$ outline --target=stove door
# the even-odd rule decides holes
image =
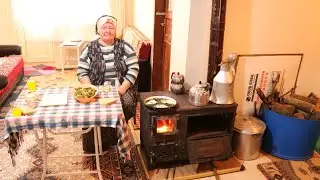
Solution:
[[[151,124],[152,130],[152,137],[154,142],[168,142],[177,141],[177,139],[179,132],[178,128],[179,122],[179,115],[160,115],[158,116],[153,116],[152,119],[152,126]]]
[[[201,137],[199,135],[195,138],[190,137],[187,139],[188,153],[190,163],[197,163],[204,162],[212,160],[219,160],[224,159],[230,156],[231,152],[231,147],[229,135],[227,134],[216,136],[218,135],[214,134],[211,137],[207,134]]]
[[[178,156],[176,152],[176,143],[174,142],[168,142],[166,143],[159,143],[153,144],[153,153],[152,151],[151,156],[153,160],[153,161],[158,162],[167,162],[177,160]]]

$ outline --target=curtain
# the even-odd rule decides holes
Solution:
[[[13,15],[16,27],[19,31],[23,31],[24,38],[28,40],[46,40],[53,41],[76,40],[92,40],[95,36],[95,25],[96,21],[100,16],[111,13],[111,0],[35,0],[12,0],[12,5]]]
[[[110,0],[111,8],[111,15],[117,18],[117,35],[119,38],[122,34],[122,30],[127,26],[126,19],[126,0]]]

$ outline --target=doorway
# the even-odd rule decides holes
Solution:
[[[170,0],[156,0],[155,3],[154,26],[154,48],[153,61],[152,84],[152,91],[163,90],[169,90],[170,67],[171,45],[172,21],[172,13],[170,7]]]

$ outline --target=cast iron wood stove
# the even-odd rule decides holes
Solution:
[[[140,131],[141,147],[146,158],[146,162],[149,170],[153,169],[162,164],[175,163],[186,161],[190,163],[200,163],[215,160],[220,160],[225,159],[231,156],[232,152],[231,144],[233,128],[237,105],[236,103],[229,105],[217,105],[212,103],[202,107],[197,107],[188,103],[188,94],[176,95],[170,92],[158,92],[145,92],[140,94],[140,101],[141,107],[140,111],[141,127]],[[144,104],[144,99],[151,96],[168,96],[175,99],[178,103],[176,108],[164,111],[156,111],[148,109]]]

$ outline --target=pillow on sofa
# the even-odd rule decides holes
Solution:
[[[5,88],[8,83],[8,77],[3,75],[0,75],[0,90],[4,88]]]
[[[123,32],[122,39],[128,43],[134,48],[139,59],[140,60],[148,60],[150,55],[151,45],[150,40],[144,36],[141,32],[134,27],[133,26],[129,26],[125,28],[124,28]]]

